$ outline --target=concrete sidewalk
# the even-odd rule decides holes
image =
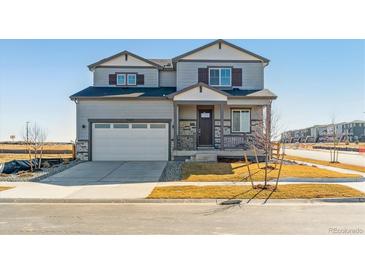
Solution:
[[[240,185],[250,185],[250,182],[185,182],[178,181],[174,182],[158,182],[141,183],[101,185],[79,186],[61,186],[48,184],[29,182],[9,183],[1,182],[0,186],[14,186],[14,188],[6,191],[0,191],[0,199],[63,199],[67,200],[80,199],[131,199],[144,199],[149,195],[156,186],[183,186],[189,185],[202,186],[213,185],[217,186]],[[351,187],[360,191],[365,192],[365,182],[351,182],[341,183],[329,182],[325,184],[339,184]],[[313,184],[315,183],[322,184],[325,182],[279,182],[279,185],[288,184]],[[258,184],[263,182],[254,182]]]
[[[15,188],[4,191],[0,191],[0,199],[5,198],[20,199],[139,199],[147,197],[156,185],[156,182],[130,183],[102,185],[74,186],[62,186],[49,184],[30,182],[1,182],[0,186],[14,186]]]

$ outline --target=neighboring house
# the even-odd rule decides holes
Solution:
[[[69,97],[76,103],[77,135],[77,157],[84,160],[170,160],[185,159],[200,153],[211,153],[221,157],[242,157],[244,151],[253,156],[250,144],[262,133],[265,122],[270,122],[272,100],[277,99],[276,95],[264,87],[264,69],[269,64],[269,60],[223,40],[218,40],[171,59],[146,59],[128,51],[124,51],[88,66],[93,75],[93,85]]]
[[[347,123],[343,123],[342,128],[343,135],[351,141],[354,141],[359,140],[364,141],[365,137],[365,121],[363,120],[354,120],[354,121]]]
[[[282,133],[282,138],[283,142],[289,143],[298,142],[333,142],[334,134],[337,141],[343,142],[347,140],[352,142],[358,140],[365,140],[365,121],[361,120],[357,120],[350,122],[343,122],[334,124],[320,125],[316,125],[309,128],[287,131]]]

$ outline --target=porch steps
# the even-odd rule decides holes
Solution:
[[[217,153],[213,153],[208,151],[206,152],[199,152],[192,156],[191,156],[190,160],[186,160],[188,161],[193,162],[217,162]]]

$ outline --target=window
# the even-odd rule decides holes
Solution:
[[[150,128],[153,129],[164,129],[165,128],[165,124],[150,124]]]
[[[126,75],[124,74],[117,74],[117,85],[126,85]]]
[[[136,85],[136,74],[127,74],[127,85]]]
[[[129,128],[129,124],[115,124],[114,123],[113,128],[120,129],[125,129]]]
[[[110,124],[95,124],[95,128],[99,128],[98,129],[102,128],[106,129],[104,128],[110,128]]]
[[[147,124],[132,124],[132,128],[135,129],[142,129],[147,128]]]
[[[237,110],[232,110],[232,119],[231,117],[232,123],[232,132],[237,132],[246,133],[250,132],[250,110],[244,109],[235,109]]]
[[[135,73],[117,73],[116,76],[116,84],[122,86],[128,85],[129,86],[133,86],[137,85],[137,74]]]
[[[209,85],[214,86],[231,86],[231,68],[209,68]]]

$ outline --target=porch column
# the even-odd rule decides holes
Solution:
[[[178,149],[177,148],[177,143],[178,127],[178,107],[176,102],[174,102],[173,105],[173,119],[174,135],[174,139],[173,137],[174,143],[174,150]]]
[[[220,149],[223,150],[224,150],[224,103],[220,103],[220,136],[221,140],[220,138],[221,144]]]

